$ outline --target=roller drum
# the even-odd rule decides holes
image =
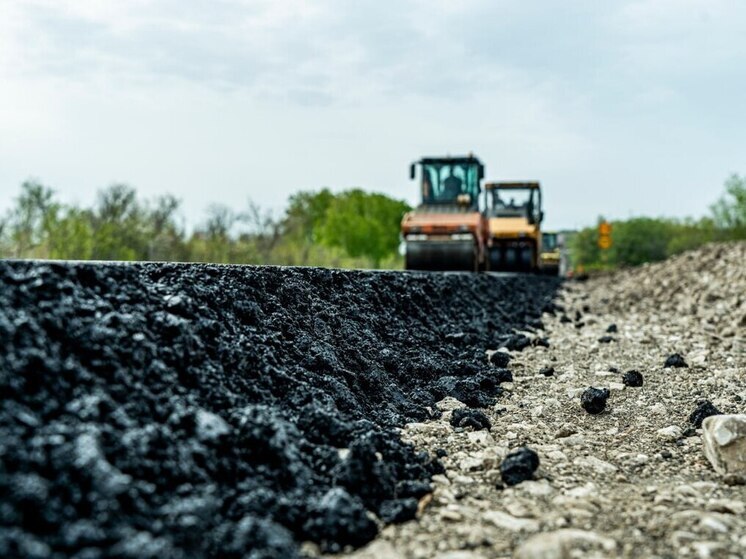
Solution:
[[[471,241],[409,241],[406,246],[405,266],[407,270],[448,271],[476,271],[478,262],[475,243]]]

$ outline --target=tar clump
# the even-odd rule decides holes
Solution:
[[[611,324],[607,327],[606,332],[609,333],[617,333],[618,329],[616,324]]]
[[[664,365],[664,368],[687,368],[688,366],[683,357],[678,353],[674,353],[667,358]]]
[[[606,406],[606,402],[609,397],[610,393],[608,389],[601,389],[590,387],[584,391],[581,396],[581,405],[585,411],[594,415],[602,413]]]
[[[523,334],[513,334],[508,336],[504,339],[503,346],[507,349],[513,351],[521,351],[531,345],[531,341],[528,337]]]
[[[643,375],[639,371],[635,370],[631,370],[626,372],[625,372],[622,378],[622,381],[625,386],[632,387],[639,387],[643,386]]]
[[[697,407],[690,415],[689,420],[696,428],[700,428],[704,419],[711,416],[723,414],[723,413],[708,400],[703,400],[698,403]]]
[[[508,353],[500,351],[495,351],[489,358],[490,363],[499,368],[506,368],[511,358],[511,357]]]
[[[604,344],[613,342],[614,340],[614,338],[612,336],[606,335],[601,337],[597,340],[601,343],[605,343]]]
[[[547,377],[553,376],[555,373],[555,368],[552,366],[545,366],[540,369],[539,373],[544,376]]]
[[[526,447],[521,447],[510,452],[503,461],[500,466],[501,476],[504,483],[509,486],[512,486],[532,478],[534,472],[539,466],[539,458],[536,452]]]
[[[347,272],[328,269],[158,264],[0,262],[0,557],[146,557],[181,558],[299,557],[299,542],[314,541],[325,553],[363,545],[377,534],[379,522],[401,522],[415,517],[419,498],[431,491],[430,479],[444,470],[437,458],[403,443],[397,430],[406,423],[432,419],[436,401],[450,394],[475,407],[494,404],[510,372],[484,362],[484,352],[537,320],[561,283],[549,277]]]
[[[466,408],[461,408],[453,411],[450,421],[450,424],[454,427],[464,428],[469,427],[475,430],[491,429],[491,423],[484,413],[480,411]]]

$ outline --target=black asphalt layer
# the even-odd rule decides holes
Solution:
[[[396,427],[434,417],[436,400],[450,394],[475,407],[493,403],[506,372],[488,364],[484,351],[505,345],[516,328],[535,323],[551,307],[558,280],[539,276],[350,272],[305,268],[155,264],[5,262],[0,267],[0,557],[148,558],[195,557],[295,557],[301,541],[312,540],[329,552],[360,545],[375,537],[381,523],[411,520],[433,474],[443,470],[438,460],[401,442]]]

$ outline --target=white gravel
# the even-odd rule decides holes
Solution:
[[[746,488],[743,477],[716,473],[703,454],[701,435],[687,420],[700,399],[708,399],[724,413],[746,413],[746,243],[709,246],[662,263],[649,265],[581,283],[566,284],[560,299],[570,323],[546,314],[544,322],[552,346],[530,348],[515,354],[510,366],[515,378],[494,409],[485,411],[493,425],[492,432],[455,430],[447,423],[452,409],[463,406],[453,399],[440,402],[445,412],[441,421],[407,426],[403,435],[424,450],[446,449],[446,475],[434,478],[435,493],[422,499],[419,520],[385,528],[378,539],[348,557],[465,559],[495,557],[547,558],[584,557],[736,558],[746,556]],[[503,489],[498,464],[510,449],[526,445],[538,452],[542,463],[533,480]],[[590,385],[612,391],[604,413],[592,417],[580,407],[580,393]],[[643,388],[625,387],[621,375],[632,368],[644,374]],[[663,368],[666,358],[678,351],[690,366],[686,368]],[[549,378],[538,373],[547,364],[557,371]],[[611,343],[598,342],[605,334],[614,337]],[[606,333],[610,324],[617,324],[617,333]]]

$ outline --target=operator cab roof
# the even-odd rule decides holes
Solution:
[[[471,155],[465,156],[456,156],[434,157],[424,157],[415,163],[424,164],[444,164],[442,163],[451,164],[481,164],[480,160],[475,156]]]
[[[527,182],[525,181],[523,182],[489,182],[484,185],[485,189],[489,190],[496,189],[540,189],[540,183],[536,181],[531,181]]]

